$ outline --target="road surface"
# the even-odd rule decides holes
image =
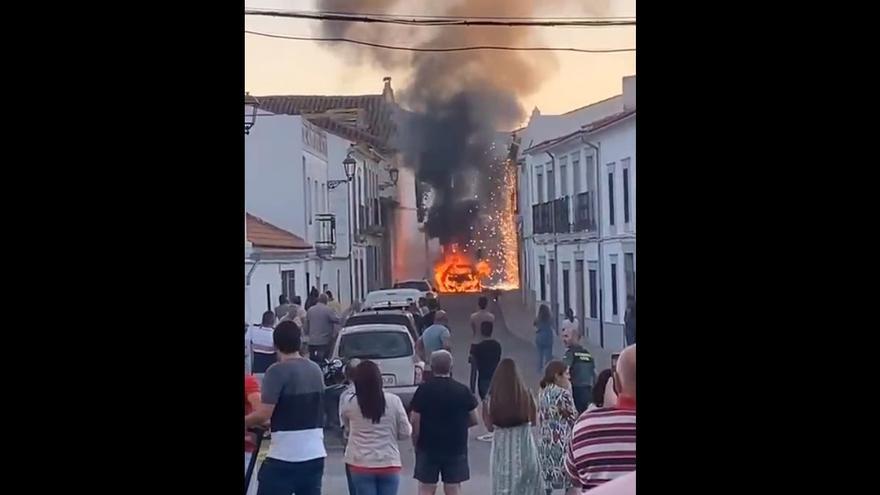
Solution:
[[[466,294],[464,295],[442,295],[440,299],[442,308],[449,314],[453,345],[454,366],[453,377],[467,386],[469,377],[469,368],[467,358],[471,337],[469,321],[470,314],[477,309],[478,294]],[[502,358],[508,357],[514,359],[519,367],[520,371],[530,388],[536,389],[540,378],[537,368],[537,357],[533,344],[518,337],[508,331],[504,318],[495,304],[490,301],[490,309],[497,317],[493,336],[502,344]],[[463,485],[463,493],[488,493],[491,488],[489,468],[490,443],[478,441],[476,437],[487,432],[481,425],[471,428],[469,438],[469,455],[471,479]],[[322,493],[329,495],[342,495],[348,493],[343,460],[344,446],[340,440],[328,434],[325,440],[327,452]],[[417,482],[413,479],[414,453],[411,441],[399,442],[403,464],[399,494],[403,495],[417,493]],[[256,493],[254,485],[248,493]],[[443,492],[438,488],[438,494]]]

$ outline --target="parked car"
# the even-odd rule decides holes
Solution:
[[[399,281],[394,284],[394,289],[415,289],[421,291],[421,297],[431,297],[428,295],[432,293],[436,296],[437,291],[427,280],[421,279],[423,280],[409,280]]]
[[[380,370],[385,390],[399,396],[407,409],[418,386],[422,381],[424,362],[415,354],[415,343],[410,330],[406,325],[398,324],[372,323],[342,327],[332,353],[332,357],[347,361],[353,358],[368,359],[376,363]]]
[[[407,308],[411,302],[417,302],[422,293],[416,289],[385,289],[383,290],[378,290],[368,293],[362,306],[362,310],[366,310],[380,308]]]
[[[345,322],[344,327],[369,324],[392,324],[405,325],[409,330],[414,341],[418,339],[418,329],[414,319],[408,311],[397,309],[392,309],[388,310],[382,309],[377,310],[369,310],[350,316]]]

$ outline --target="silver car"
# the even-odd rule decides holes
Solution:
[[[422,381],[424,364],[415,352],[415,343],[409,329],[405,325],[395,324],[372,323],[359,325],[347,326],[341,329],[331,356],[346,361],[353,358],[367,359],[376,363],[380,370],[385,390],[399,396],[407,409],[418,386]]]

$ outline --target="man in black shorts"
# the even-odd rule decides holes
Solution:
[[[502,349],[500,343],[492,337],[494,325],[492,321],[483,321],[480,326],[480,332],[481,338],[480,342],[474,345],[472,352],[473,365],[477,371],[477,386],[479,395],[482,403],[484,403],[496,368],[501,358]],[[493,433],[487,433],[476,438],[482,441],[491,441],[493,437]]]
[[[459,495],[461,491],[460,483],[469,480],[469,468],[467,451],[468,429],[478,424],[476,410],[477,402],[466,386],[451,378],[452,354],[445,350],[437,350],[430,355],[430,362],[433,375],[432,379],[421,384],[414,395],[411,404],[412,436],[415,448],[415,461],[414,478],[419,481],[419,495],[431,495],[435,493],[438,481],[442,478],[445,495]]]

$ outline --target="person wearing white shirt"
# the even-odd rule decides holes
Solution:
[[[269,367],[277,361],[273,338],[275,319],[275,313],[272,311],[267,311],[263,314],[261,325],[257,326],[251,326],[245,336],[245,343],[251,365],[251,373],[261,380],[263,375]]]

